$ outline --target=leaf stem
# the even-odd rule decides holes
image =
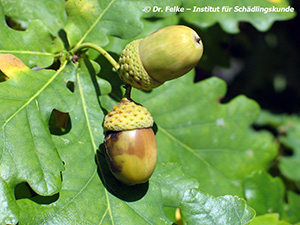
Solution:
[[[102,48],[101,47],[91,43],[84,43],[74,47],[71,51],[72,54],[74,54],[80,50],[86,48],[91,48],[97,51],[103,55],[111,64],[116,70],[119,70],[120,66],[112,57],[111,55]]]

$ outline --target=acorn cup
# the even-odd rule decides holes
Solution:
[[[174,25],[163,28],[151,34],[145,38],[133,41],[126,46],[119,59],[120,68],[119,73],[120,78],[126,83],[138,89],[150,90],[161,85],[166,81],[177,78],[185,74],[195,67],[201,58],[203,53],[203,44],[198,34],[192,29],[186,26],[178,25]]]
[[[128,185],[133,185],[147,182],[151,176],[155,168],[157,159],[157,145],[154,133],[152,129],[153,123],[153,118],[145,107],[137,104],[131,100],[124,97],[121,102],[112,109],[105,117],[104,124],[104,128],[106,132],[105,144],[106,152],[106,157],[110,169],[114,176],[121,182]]]

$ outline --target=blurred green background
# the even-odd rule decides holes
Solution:
[[[201,61],[197,70],[196,82],[211,76],[216,76],[221,78],[227,82],[228,86],[228,91],[226,97],[222,100],[225,102],[240,94],[244,94],[258,102],[262,108],[277,114],[278,113],[299,114],[300,110],[300,24],[299,16],[300,6],[300,1],[296,0],[290,0],[291,5],[298,13],[296,17],[290,20],[275,22],[271,28],[265,32],[260,32],[249,23],[240,23],[240,32],[237,34],[229,34],[223,31],[219,25],[214,25],[203,32],[204,40],[204,47],[206,41],[205,37],[209,34],[208,41],[217,43],[223,52],[205,49],[205,54],[207,54],[209,59]],[[214,57],[214,63],[209,61]]]

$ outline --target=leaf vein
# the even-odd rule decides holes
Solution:
[[[86,123],[88,128],[89,135],[91,139],[91,141],[93,145],[94,150],[94,152],[96,148],[97,150],[97,146],[95,145],[95,141],[94,139],[92,130],[89,117],[88,114],[87,108],[85,103],[86,103],[83,90],[82,85],[80,81],[79,73],[77,73],[78,88],[79,90],[81,100],[84,113],[85,119],[86,119]],[[112,214],[111,215],[110,202],[108,196],[107,190],[105,190],[107,203],[107,206],[109,210],[112,223],[114,224]]]
[[[198,158],[204,163],[208,166],[211,167],[211,165],[201,157],[197,154],[196,154],[194,150],[182,142],[180,141],[164,129],[160,126],[158,125],[159,130],[161,130],[164,134],[165,132],[165,135],[169,137],[169,138],[177,143],[190,152],[196,157]]]
[[[107,208],[109,212],[110,217],[112,222],[113,225],[114,223],[114,222],[111,209],[110,202],[108,197],[108,193],[106,189],[105,188],[105,192],[107,203]]]
[[[77,45],[81,44],[83,41],[94,28],[100,20],[111,6],[115,1],[116,0],[111,0],[110,2],[104,9],[95,21],[86,32],[82,37],[78,43]]]
[[[47,52],[41,52],[31,51],[15,50],[0,50],[0,53],[9,53],[26,54],[35,55],[50,56],[55,57],[59,55],[60,54],[56,54]]]
[[[104,213],[98,224],[102,224],[103,221],[106,215],[109,210],[108,206]]]
[[[94,177],[96,173],[97,175],[97,169],[96,167],[93,173],[90,178],[82,188],[64,205],[57,211],[56,212],[55,214],[52,214],[52,216],[47,218],[47,219],[48,220],[44,220],[43,224],[47,224],[47,221],[48,221],[56,215],[59,216],[58,212],[59,213],[60,212],[67,206],[77,198],[81,193],[88,185],[92,180]]]
[[[47,83],[43,86],[30,98],[29,98],[27,102],[26,102],[17,110],[7,119],[1,127],[0,130],[2,130],[11,119],[12,119],[26,107],[44,90],[48,85],[52,83],[52,82],[60,73],[64,68],[66,65],[67,61],[65,61],[63,65],[61,67],[51,78]]]

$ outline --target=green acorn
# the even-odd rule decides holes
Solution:
[[[185,74],[195,67],[202,56],[203,50],[203,44],[198,34],[192,29],[186,26],[178,25],[163,28],[155,32],[143,39],[136,40],[128,44],[123,51],[119,60],[120,67],[119,74],[120,78],[126,83],[138,89],[150,90],[161,85],[166,81],[177,78]]]
[[[112,109],[106,116],[104,122],[104,128],[106,132],[105,144],[106,152],[106,157],[110,170],[117,179],[123,183],[129,185],[133,185],[146,182],[150,177],[155,169],[157,158],[157,145],[154,133],[152,129],[153,123],[153,118],[145,107],[137,104],[131,100],[123,98],[121,102]]]

